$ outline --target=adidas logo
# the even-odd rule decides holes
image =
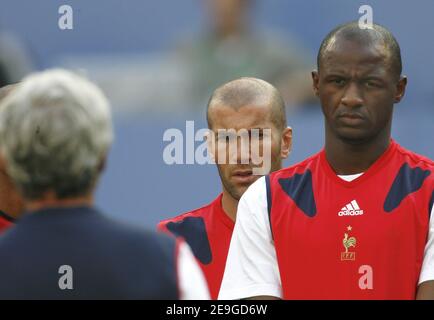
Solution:
[[[363,215],[364,211],[360,209],[359,205],[357,204],[356,200],[353,200],[345,206],[339,211],[338,216],[354,216]]]

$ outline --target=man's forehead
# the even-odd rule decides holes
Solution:
[[[272,123],[271,119],[272,109],[271,105],[248,105],[238,108],[234,108],[230,106],[218,105],[209,109],[209,114],[212,125],[214,129],[223,128],[231,129],[229,128],[239,129],[244,128],[248,129],[253,128],[269,128]]]
[[[357,64],[364,69],[374,69],[380,66],[388,66],[390,62],[390,53],[382,43],[370,43],[366,45],[348,40],[344,41],[336,42],[335,45],[329,47],[324,52],[322,60],[321,68],[327,70],[331,68],[334,69],[344,68],[350,64]]]

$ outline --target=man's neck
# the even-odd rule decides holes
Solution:
[[[222,201],[221,199],[222,203],[223,210],[228,217],[235,221],[238,203],[239,201],[235,199],[225,190],[223,190]]]
[[[45,194],[42,198],[35,200],[29,200],[25,202],[26,211],[37,211],[42,209],[53,208],[63,208],[83,206],[92,206],[94,201],[92,195],[88,195],[76,197],[68,198],[63,198],[59,199],[52,194]]]
[[[330,137],[326,135],[326,140],[325,149],[327,160],[331,166],[338,175],[348,175],[361,173],[366,171],[387,149],[390,143],[390,135],[382,137],[371,142],[366,143],[354,144],[349,143],[335,137]]]

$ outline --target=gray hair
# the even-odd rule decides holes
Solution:
[[[88,80],[69,71],[59,69],[55,69],[29,75],[0,104],[0,147],[7,164],[7,171],[26,199],[38,199],[47,191],[54,191],[58,198],[64,198],[85,195],[91,191],[100,173],[102,163],[112,142],[113,136],[109,103],[100,89]]]

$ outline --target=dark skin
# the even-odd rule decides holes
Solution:
[[[404,95],[407,82],[406,77],[400,77],[394,70],[387,50],[378,39],[367,44],[362,44],[344,39],[339,39],[339,35],[332,48],[326,51],[322,59],[320,70],[312,72],[314,92],[320,99],[325,119],[325,150],[328,161],[337,174],[344,175],[361,173],[367,170],[387,148],[390,142],[393,105],[401,100]]]
[[[313,86],[315,94],[319,97],[325,121],[325,150],[328,161],[336,173],[340,175],[345,175],[361,173],[367,170],[381,155],[387,148],[390,142],[393,105],[401,100],[404,94],[407,81],[406,77],[401,77],[394,72],[386,49],[380,44],[375,42],[362,44],[342,39],[337,36],[333,46],[328,48],[321,61],[320,70],[312,72]],[[256,297],[256,299],[263,299],[266,297]]]
[[[434,281],[427,281],[422,283],[421,283],[418,288],[416,299],[419,300],[434,300]]]
[[[327,50],[322,58],[319,70],[312,72],[313,86],[315,93],[320,99],[325,119],[325,150],[328,162],[337,174],[344,175],[361,173],[367,170],[385,151],[390,144],[393,105],[400,102],[404,95],[407,82],[407,77],[398,75],[392,64],[386,48],[377,40],[362,44],[357,42],[344,39],[340,39],[338,34],[332,47]],[[428,281],[419,285],[416,299],[434,299],[434,281]]]

